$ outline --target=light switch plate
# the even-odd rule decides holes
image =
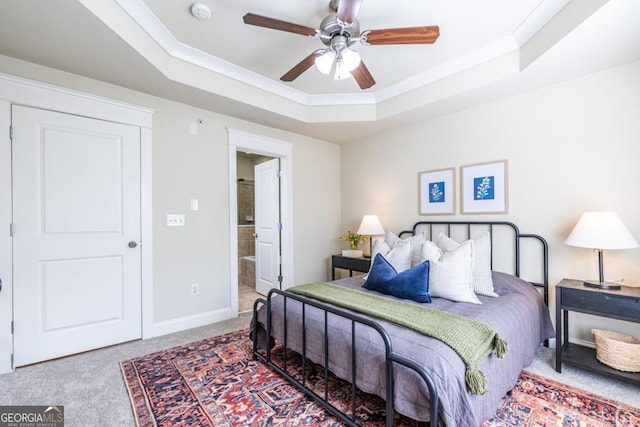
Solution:
[[[185,215],[183,214],[167,214],[167,226],[169,227],[184,226],[185,224]]]
[[[190,210],[193,211],[198,211],[199,207],[198,199],[190,199]]]

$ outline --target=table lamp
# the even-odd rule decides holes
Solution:
[[[371,257],[372,251],[372,236],[378,235],[382,235],[385,233],[383,228],[377,216],[369,214],[368,215],[364,215],[363,219],[357,231],[357,234],[369,237],[370,246],[369,257]]]
[[[620,285],[608,283],[604,282],[603,265],[603,250],[636,248],[640,246],[614,211],[601,211],[597,212],[585,212],[581,217],[564,243],[573,246],[594,249],[598,251],[599,267],[599,282],[585,281],[584,285],[589,287],[612,290],[620,290]]]

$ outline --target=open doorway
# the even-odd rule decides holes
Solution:
[[[293,160],[293,144],[287,142],[265,137],[236,130],[228,129],[229,136],[230,230],[230,269],[231,287],[230,291],[232,316],[245,309],[245,305],[239,306],[239,290],[245,290],[239,287],[242,271],[241,260],[239,256],[240,232],[244,238],[251,231],[240,231],[241,222],[248,222],[245,214],[244,221],[240,221],[240,216],[238,200],[238,188],[242,181],[237,181],[242,177],[238,172],[238,158],[248,154],[271,160],[261,163],[261,165],[277,162],[279,166],[277,199],[271,196],[264,196],[270,200],[275,200],[272,211],[278,210],[278,239],[279,247],[273,250],[270,255],[265,257],[275,261],[270,272],[278,272],[275,286],[285,290],[294,283],[293,272],[293,241],[292,186],[291,175]],[[257,191],[257,181],[254,185],[254,194],[260,193],[264,195],[268,192]],[[256,272],[261,271],[261,266],[259,262],[255,264]],[[251,309],[256,295],[250,294]],[[254,165],[254,181],[259,168]],[[255,237],[253,242],[242,243],[249,246],[255,243]],[[254,211],[254,225],[257,218]],[[251,190],[250,186],[244,190]],[[249,258],[244,262],[250,262]]]
[[[251,310],[255,299],[261,296],[256,290],[257,277],[256,260],[256,198],[260,196],[256,194],[255,175],[255,167],[273,159],[272,157],[238,151],[237,156],[237,194],[238,232],[238,312]]]

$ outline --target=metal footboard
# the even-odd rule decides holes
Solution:
[[[356,393],[357,387],[356,372],[356,324],[367,326],[376,331],[384,342],[385,352],[385,367],[386,389],[385,393],[386,411],[386,418],[385,425],[389,427],[393,426],[394,410],[394,377],[393,372],[394,364],[400,364],[416,372],[423,380],[427,386],[430,394],[430,426],[438,426],[438,393],[434,382],[422,366],[394,352],[391,340],[388,334],[380,324],[373,320],[303,296],[275,289],[271,289],[265,299],[259,298],[254,302],[253,311],[253,323],[252,334],[254,359],[260,360],[277,372],[322,406],[349,426],[358,426],[356,412]],[[328,339],[328,317],[329,313],[342,317],[351,321],[351,408],[350,413],[344,412],[337,408],[329,401],[328,394],[329,368]],[[302,382],[292,375],[287,368],[287,358],[285,350],[282,367],[275,363],[272,358],[271,344],[272,330],[272,298],[280,294],[283,298],[284,324],[283,339],[282,346],[287,349],[287,300],[292,299],[302,303],[302,352],[301,356]],[[306,385],[306,306],[311,306],[324,311],[324,364],[324,397],[318,394]],[[258,311],[263,305],[266,306],[266,349],[260,349],[258,342]]]

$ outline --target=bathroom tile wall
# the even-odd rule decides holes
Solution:
[[[239,225],[238,229],[238,282],[239,286],[246,286],[255,289],[255,261],[246,259],[245,257],[255,255],[255,240],[253,235],[255,231],[255,227],[251,225]]]
[[[253,224],[255,207],[254,196],[254,181],[240,181],[237,186],[238,208],[238,225]]]

